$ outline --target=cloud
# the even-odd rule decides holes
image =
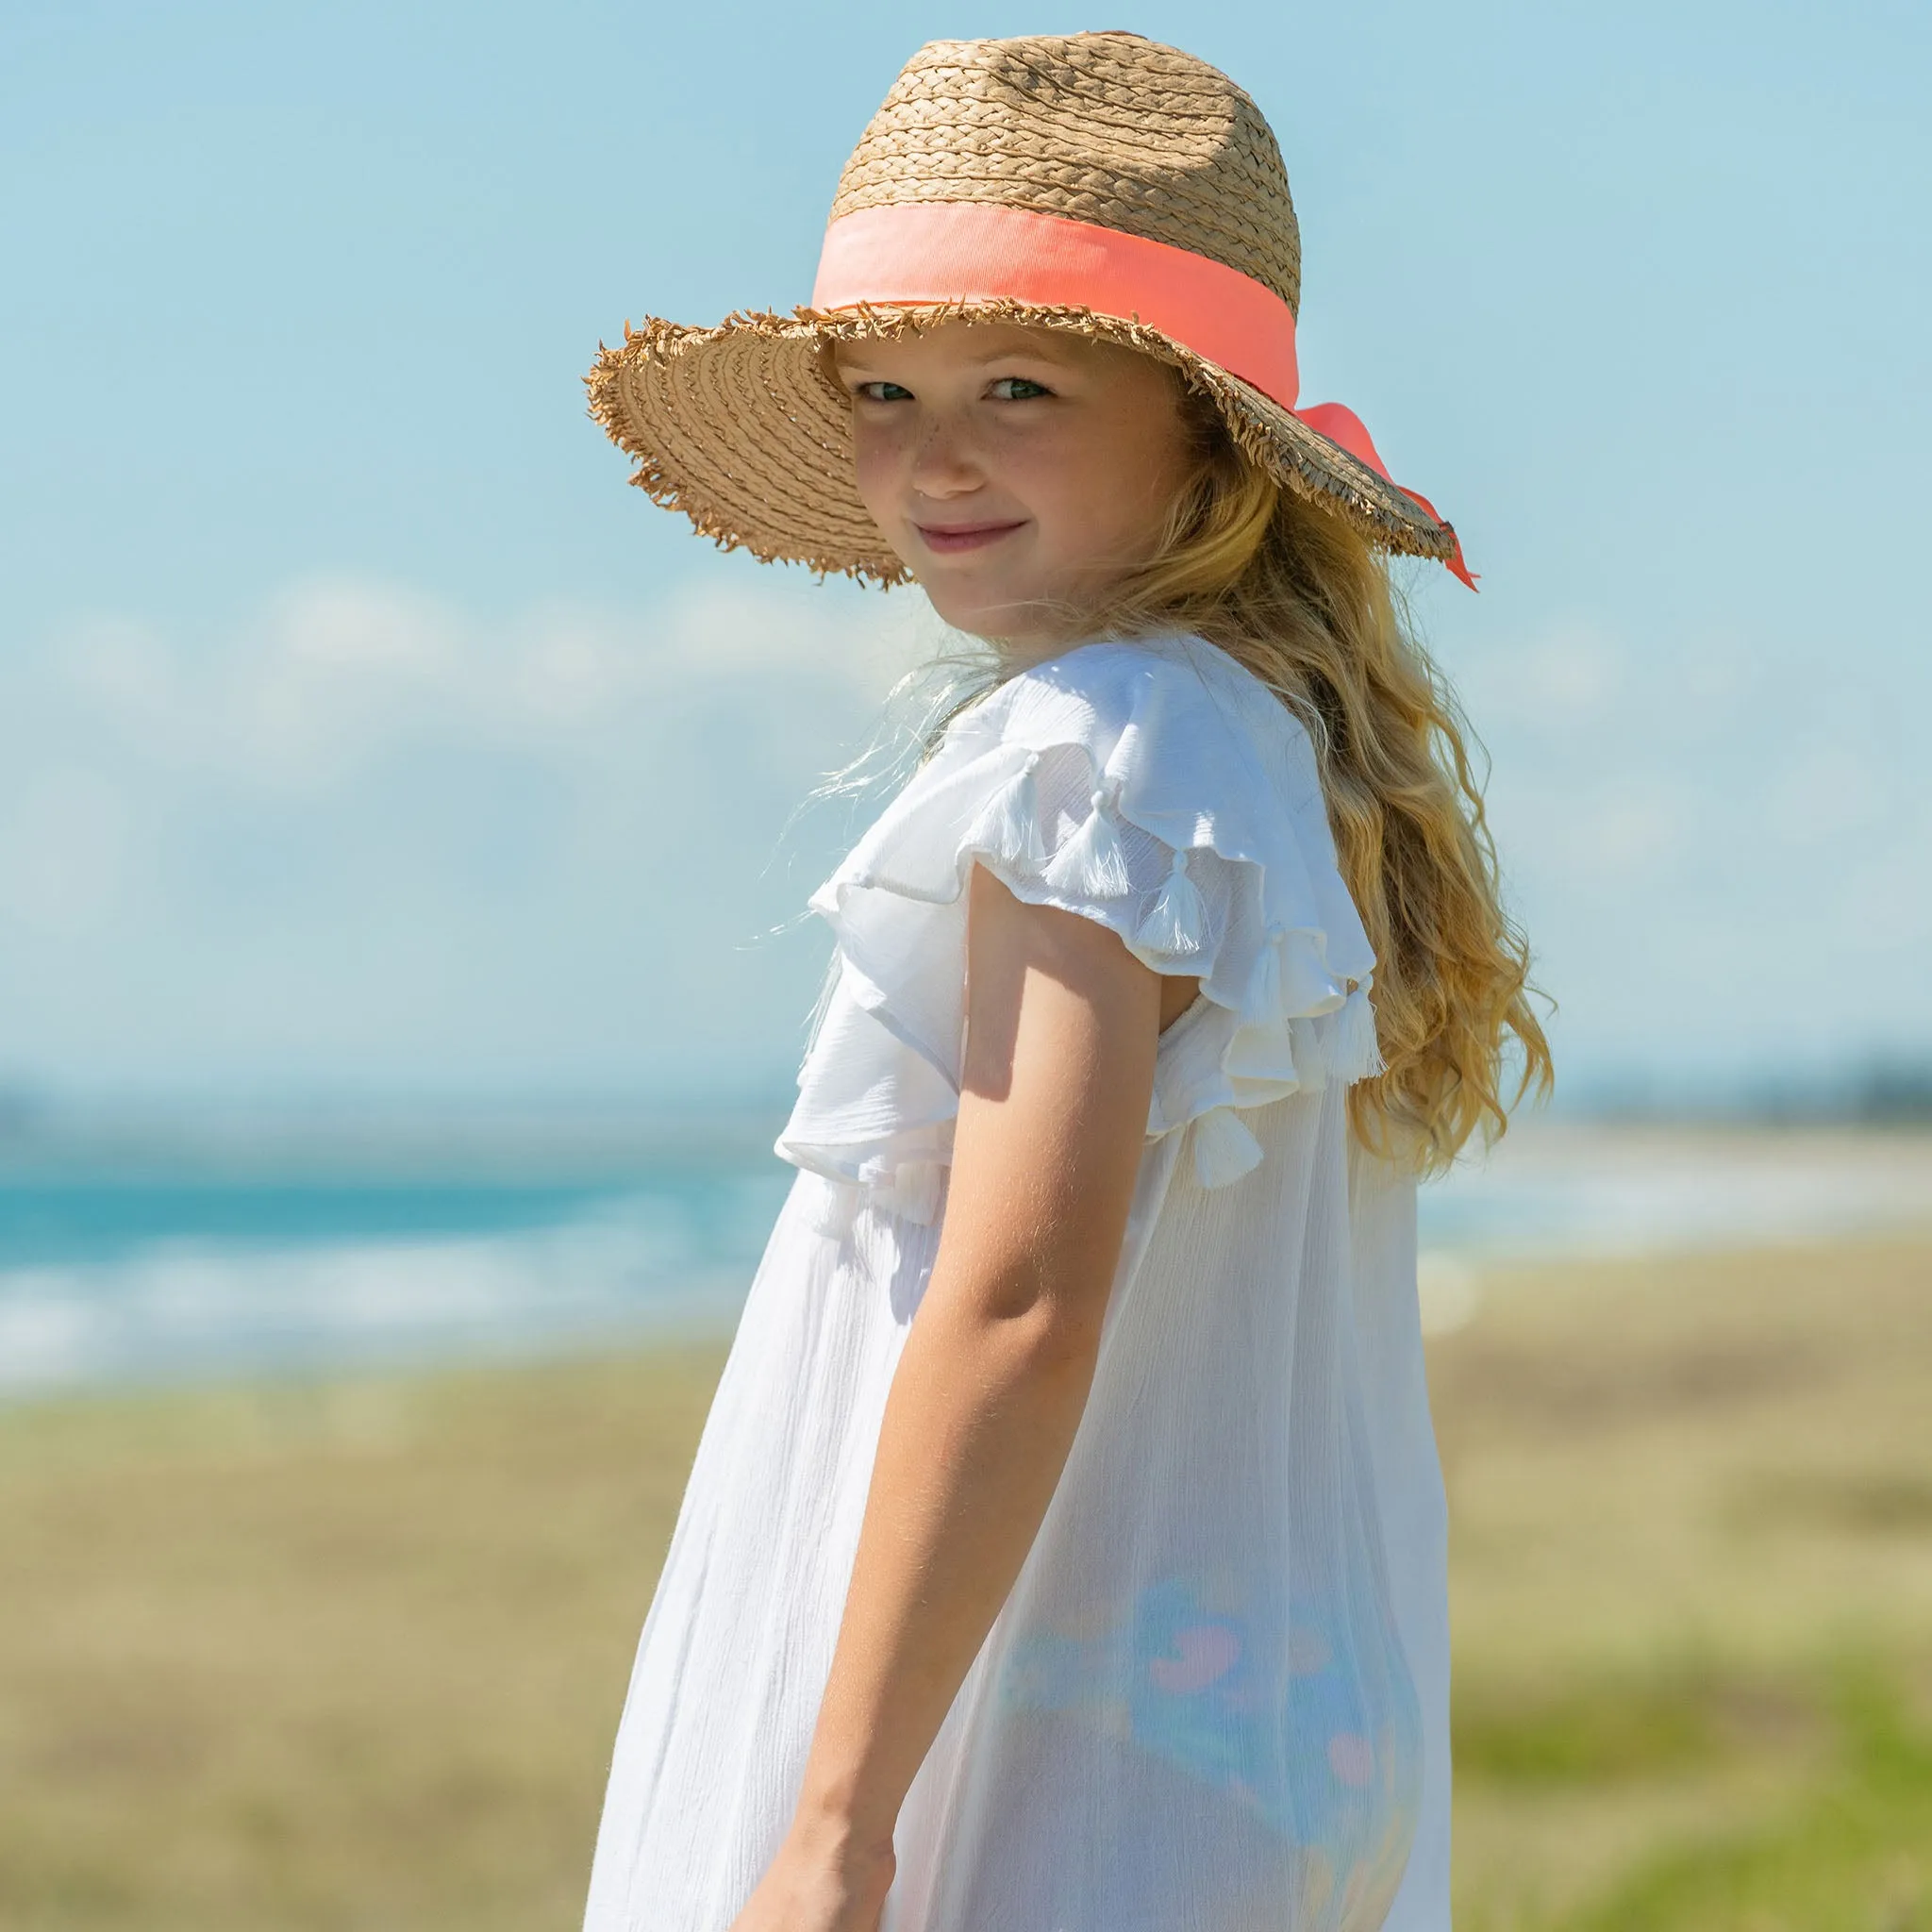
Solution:
[[[1814,1075],[1848,1059],[1932,1046],[1932,980],[1920,964],[1932,945],[1932,786],[1922,741],[1932,692],[1926,668],[1824,647],[1796,658],[1754,652],[1733,638],[1626,640],[1575,621],[1472,656],[1460,680],[1465,702],[1493,755],[1491,814],[1515,904],[1540,953],[1538,978],[1559,1000],[1558,1044],[1581,1083],[1636,1075],[1669,1085],[1709,1076]]]
[[[79,1084],[587,1085],[716,1077],[739,1085],[787,1072],[824,952],[816,933],[782,933],[849,825],[832,807],[786,830],[804,794],[865,743],[888,688],[931,635],[914,601],[801,584],[685,592],[643,612],[550,606],[491,623],[386,583],[315,581],[295,585],[230,635],[183,638],[125,619],[94,622],[12,656],[0,673],[0,946],[11,995],[0,1019],[0,1067]]]
[[[128,834],[128,811],[121,792],[97,771],[49,760],[25,774],[0,828],[0,915],[41,934],[82,935],[100,925],[118,893]]]
[[[91,625],[63,639],[53,656],[75,722],[106,730],[124,756],[275,792],[327,792],[396,748],[426,738],[491,744],[506,754],[571,758],[631,734],[668,703],[773,683],[842,704],[875,702],[908,632],[906,611],[848,594],[742,591],[688,592],[643,615],[552,605],[501,625],[481,623],[392,585],[322,580],[293,586],[238,634],[213,641],[173,640],[124,620]],[[757,731],[763,721],[748,708],[745,727]]]

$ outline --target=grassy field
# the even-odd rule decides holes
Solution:
[[[8,1932],[543,1932],[577,1924],[602,1778],[632,1649],[721,1351],[693,1348],[590,1365],[42,1404],[0,1412],[0,1924]],[[1459,1932],[1932,1932],[1932,1243],[1893,1242],[1683,1260],[1529,1269],[1483,1276],[1472,1320],[1432,1342],[1436,1411],[1455,1519]]]

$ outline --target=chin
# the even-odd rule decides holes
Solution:
[[[995,642],[1035,644],[1050,637],[1054,629],[1039,592],[995,594],[984,586],[968,592],[963,586],[935,585],[923,579],[923,586],[937,615],[951,628]]]

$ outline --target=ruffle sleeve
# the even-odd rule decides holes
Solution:
[[[795,1165],[868,1190],[878,1206],[921,1222],[935,1216],[958,1108],[963,1024],[967,885],[973,864],[984,864],[1024,902],[1055,906],[1105,924],[1157,973],[1200,976],[1197,1003],[1161,1036],[1147,1129],[1150,1139],[1190,1128],[1196,1174],[1206,1187],[1229,1184],[1261,1158],[1240,1112],[1334,1080],[1351,1081],[1380,1070],[1369,990],[1375,959],[1337,863],[1312,745],[1303,725],[1260,682],[1216,647],[1190,639],[1086,645],[1010,678],[956,720],[938,747],[809,903],[832,926],[840,957],[836,983],[799,1076],[799,1098],[776,1151]]]

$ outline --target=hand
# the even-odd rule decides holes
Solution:
[[[814,1829],[796,1820],[765,1874],[732,1924],[731,1932],[877,1932],[895,1867],[891,1844],[861,1850],[841,1834]]]

